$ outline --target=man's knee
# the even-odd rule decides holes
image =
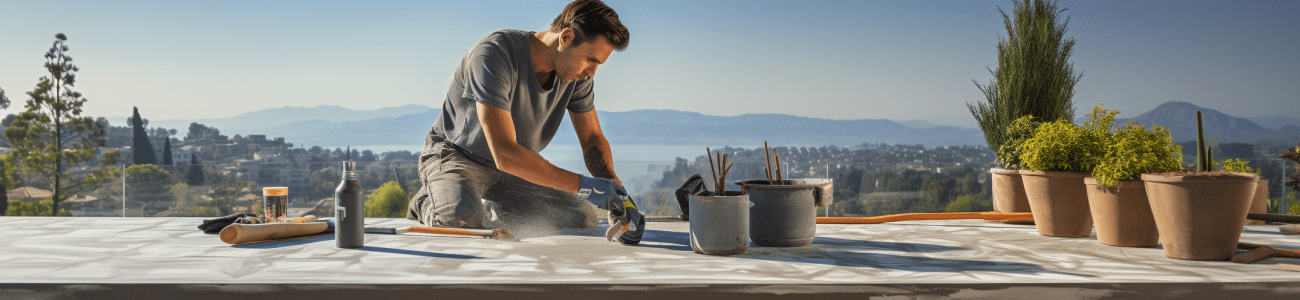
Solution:
[[[413,199],[408,212],[408,218],[415,218],[425,225],[434,226],[476,228],[483,228],[484,209],[479,196],[472,188],[458,182],[434,181],[425,184]]]

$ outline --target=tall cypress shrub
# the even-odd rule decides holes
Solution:
[[[192,186],[196,186],[204,184],[205,179],[202,166],[200,166],[197,157],[194,153],[191,153],[191,159],[189,167],[188,165],[187,183]]]
[[[985,96],[984,102],[966,103],[981,129],[991,150],[998,151],[1010,138],[1006,131],[1012,122],[1023,116],[1033,116],[1034,122],[1051,122],[1057,120],[1073,120],[1074,112],[1072,98],[1075,94],[1074,86],[1082,78],[1082,73],[1075,73],[1069,59],[1076,41],[1065,36],[1070,18],[1061,16],[1068,9],[1060,8],[1055,0],[1014,0],[1011,16],[999,7],[1007,33],[1007,38],[1000,38],[997,45],[998,67],[989,71],[995,78],[986,86],[972,80]],[[1005,164],[1007,158],[999,157],[998,162]]]
[[[132,148],[133,158],[133,164],[157,164],[158,162],[150,142],[149,142],[147,133],[144,127],[143,120],[138,112],[138,108],[133,107],[133,114],[130,121],[132,126],[133,136]]]
[[[165,137],[164,140],[163,156],[162,161],[162,165],[172,166],[174,164],[171,151],[170,141],[170,137]]]

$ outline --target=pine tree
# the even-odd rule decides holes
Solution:
[[[157,164],[158,161],[154,153],[146,131],[144,127],[143,119],[141,118],[137,108],[133,106],[133,114],[130,121],[132,126],[133,134],[132,153],[133,151],[133,164]]]
[[[174,165],[171,151],[170,142],[170,137],[164,137],[164,142],[163,155],[162,164],[165,165],[170,166]]]
[[[88,100],[80,93],[73,90],[79,68],[72,64],[72,57],[68,56],[67,36],[59,32],[51,48],[44,56],[49,76],[42,76],[34,89],[26,94],[31,98],[25,103],[26,110],[18,115],[4,132],[6,137],[15,149],[12,154],[20,160],[24,171],[29,174],[38,174],[48,179],[53,193],[51,200],[51,215],[60,215],[59,203],[73,193],[98,187],[109,178],[116,177],[119,169],[108,167],[82,168],[73,166],[96,159],[95,149],[104,145],[104,128],[98,125],[93,118],[81,116],[83,106]],[[104,153],[100,166],[116,165],[117,152]]]

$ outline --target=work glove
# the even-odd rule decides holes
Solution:
[[[705,187],[703,178],[698,173],[689,177],[680,188],[675,191],[675,195],[681,210],[681,219],[689,221],[689,195],[701,195],[707,192]]]
[[[259,224],[263,222],[256,214],[246,213],[237,213],[232,215],[211,219],[204,219],[198,228],[206,233],[213,234],[218,233],[227,226],[235,223],[244,224]]]
[[[609,220],[614,223],[607,232],[607,239],[614,241],[616,240],[624,245],[633,246],[638,245],[645,231],[645,219],[631,198],[624,198],[623,209],[621,212],[615,211],[610,212]]]
[[[578,198],[588,201],[597,207],[612,212],[616,211],[623,212],[623,199],[627,198],[627,193],[625,189],[612,181],[607,179],[590,177],[580,174],[580,187],[577,193]]]

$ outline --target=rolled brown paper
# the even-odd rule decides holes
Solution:
[[[1265,246],[1263,246],[1246,253],[1235,255],[1232,257],[1231,261],[1235,263],[1242,263],[1244,264],[1253,263],[1266,258],[1270,257],[1273,253],[1273,248]]]
[[[1283,234],[1286,235],[1290,235],[1300,233],[1300,224],[1286,224],[1288,225],[1283,225],[1279,227],[1279,231]]]
[[[240,244],[315,234],[326,231],[329,227],[327,223],[323,222],[313,222],[311,223],[279,223],[257,224],[233,224],[228,226],[221,231],[219,236],[222,241],[229,244]]]

